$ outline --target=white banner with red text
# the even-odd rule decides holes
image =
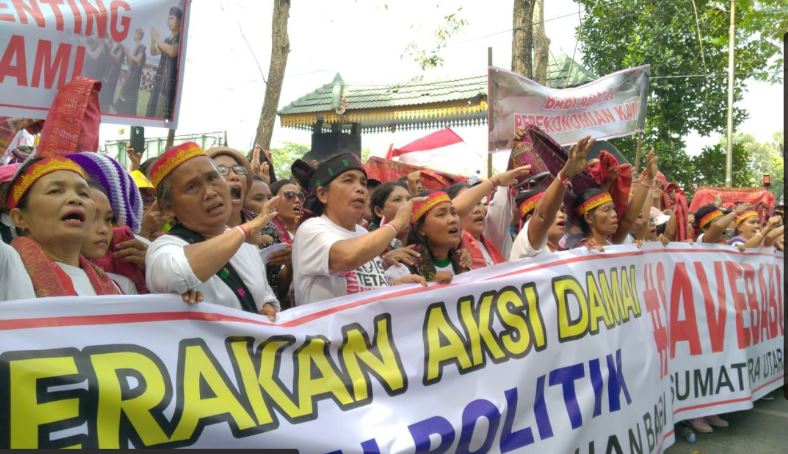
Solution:
[[[561,145],[574,144],[581,138],[589,135],[597,139],[620,137],[643,131],[646,113],[650,64],[619,71],[578,87],[561,89],[545,87],[519,74],[496,67],[488,67],[488,123],[490,152],[507,150],[507,146],[517,129],[530,125],[539,127]]]
[[[188,16],[191,0],[93,0],[89,1],[0,1],[0,117],[44,119],[58,89],[79,75],[103,82],[98,99],[102,115],[102,122],[176,128],[177,124],[185,59]]]
[[[303,452],[343,453],[356,452],[416,453],[439,452],[661,452],[674,441],[673,423],[690,417],[751,408],[752,401],[783,384],[783,257],[765,249],[744,253],[729,247],[671,243],[666,249],[659,245],[609,247],[604,253],[578,250],[504,264],[460,275],[449,285],[403,286],[339,298],[284,311],[276,321],[207,303],[187,307],[174,295],[54,298],[3,303],[0,324],[0,448],[101,447],[299,448]]]

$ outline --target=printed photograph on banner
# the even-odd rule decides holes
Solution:
[[[0,48],[4,49],[0,59],[0,115],[18,118],[45,118],[58,90],[77,75],[100,81],[99,102],[103,122],[127,124],[131,121],[142,126],[177,126],[178,95],[182,80],[186,27],[190,2],[186,0],[131,0],[127,2],[70,2],[69,6],[53,3],[25,5],[17,1],[7,8],[4,25],[0,31]]]

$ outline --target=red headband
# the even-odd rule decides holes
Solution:
[[[577,207],[576,211],[581,216],[602,205],[607,202],[612,202],[612,196],[607,192],[603,192],[599,194],[590,198]]]
[[[719,209],[715,209],[710,212],[704,215],[698,222],[698,224],[701,229],[710,223],[718,218],[723,216],[723,212]]]
[[[171,148],[158,158],[151,167],[150,172],[150,182],[157,188],[166,177],[176,168],[185,162],[193,158],[203,156],[207,157],[207,155],[198,144],[191,142],[187,142]]]
[[[543,198],[545,192],[540,192],[530,197],[521,203],[519,207],[520,217],[523,218],[529,213],[534,210],[539,200]]]
[[[25,169],[24,173],[19,176],[15,181],[9,192],[7,199],[7,209],[10,210],[17,207],[19,202],[31,187],[42,177],[56,171],[70,171],[76,173],[85,178],[84,170],[73,161],[62,157],[52,157],[48,158],[44,158],[34,163]]]
[[[425,201],[417,203],[414,203],[413,208],[411,223],[415,224],[421,217],[425,215],[433,208],[437,205],[444,202],[452,202],[447,193],[441,191],[437,191],[428,195]]]

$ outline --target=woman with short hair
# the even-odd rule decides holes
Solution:
[[[163,154],[150,169],[151,181],[157,190],[158,204],[165,213],[175,218],[177,222],[170,231],[156,239],[150,246],[146,258],[146,281],[150,291],[182,294],[189,290],[197,290],[211,303],[263,314],[274,320],[280,304],[265,279],[265,267],[255,246],[248,243],[275,214],[272,209],[276,202],[275,198],[265,204],[262,212],[256,218],[232,228],[226,227],[232,212],[230,190],[215,164],[197,144],[189,142],[172,148]]]
[[[390,285],[380,256],[392,240],[406,227],[410,220],[412,201],[400,207],[395,216],[383,227],[371,232],[357,224],[363,214],[368,196],[366,171],[357,156],[351,153],[343,153],[332,157],[321,163],[314,169],[306,163],[300,160],[293,164],[292,169],[301,186],[309,188],[309,194],[304,207],[314,216],[300,223],[293,241],[293,256],[295,299],[298,306],[353,293],[357,293]],[[425,282],[417,276],[406,276],[391,283]]]

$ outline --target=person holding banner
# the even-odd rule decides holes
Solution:
[[[120,290],[104,271],[81,255],[82,244],[89,238],[91,222],[96,209],[91,197],[84,170],[73,161],[60,157],[32,158],[20,168],[12,182],[8,192],[6,206],[19,235],[10,243],[19,254],[32,283],[36,297],[111,295],[120,294]],[[18,283],[5,283],[10,286]]]
[[[394,219],[371,233],[357,223],[363,215],[367,198],[367,175],[363,165],[355,154],[343,153],[332,157],[322,162],[314,169],[304,161],[298,159],[291,168],[301,187],[309,188],[309,194],[304,204],[305,211],[314,216],[300,223],[293,240],[292,256],[294,273],[293,277],[296,305],[302,305],[340,296],[403,283],[426,283],[420,276],[406,275],[392,282],[386,276],[381,256],[391,242],[409,224],[414,200],[407,202],[398,209]]]
[[[469,270],[473,268],[473,253],[461,246],[462,240],[461,218],[470,214],[484,196],[500,187],[509,187],[516,183],[518,178],[530,172],[530,166],[523,166],[494,176],[460,192],[459,191],[453,201],[446,192],[438,191],[421,194],[427,196],[425,200],[414,203],[412,225],[409,237],[409,245],[413,245],[419,256],[416,264],[408,266],[412,273],[420,275],[427,280],[442,283],[450,282],[453,276]]]
[[[150,50],[151,56],[160,56],[159,65],[156,72],[145,116],[168,119],[172,117],[174,97],[176,88],[181,24],[183,12],[179,7],[171,7],[168,14],[167,25],[171,35],[162,41],[157,30],[151,26],[150,33],[151,37]]]
[[[279,309],[279,303],[265,278],[265,267],[255,246],[248,243],[275,214],[273,208],[278,199],[270,199],[256,218],[230,229],[227,225],[231,212],[229,187],[218,171],[216,165],[196,143],[188,142],[172,148],[159,157],[150,170],[151,181],[156,188],[159,206],[163,212],[175,218],[177,222],[166,234],[159,237],[149,246],[146,258],[146,284],[151,292],[183,294],[190,290],[198,290],[209,302],[264,315],[273,321]]]
[[[740,215],[735,218],[736,231],[736,236],[728,241],[728,245],[737,246],[740,250],[760,247],[765,241],[771,231],[779,226],[780,218],[777,216],[772,216],[764,227],[761,228],[760,216],[755,210],[749,210]]]
[[[727,244],[723,237],[724,233],[731,223],[739,216],[744,215],[747,211],[751,211],[751,206],[747,204],[739,204],[735,209],[726,214],[715,204],[709,204],[699,208],[696,212],[694,217],[695,223],[694,227],[696,231],[701,231],[700,235],[696,239],[696,243],[718,243]]]
[[[587,189],[576,199],[576,221],[583,232],[583,238],[575,247],[587,246],[593,248],[624,242],[640,214],[654,179],[658,172],[656,155],[652,152],[647,156],[647,164],[643,171],[630,199],[623,218],[620,222],[610,193],[600,188]]]
[[[514,241],[509,259],[514,260],[526,257],[534,257],[547,251],[554,252],[558,250],[558,244],[566,231],[566,215],[563,203],[564,195],[571,179],[586,168],[589,163],[586,159],[587,154],[595,142],[593,138],[586,136],[568,150],[568,158],[559,172],[545,191],[530,191],[519,206],[520,216],[524,224]]]

